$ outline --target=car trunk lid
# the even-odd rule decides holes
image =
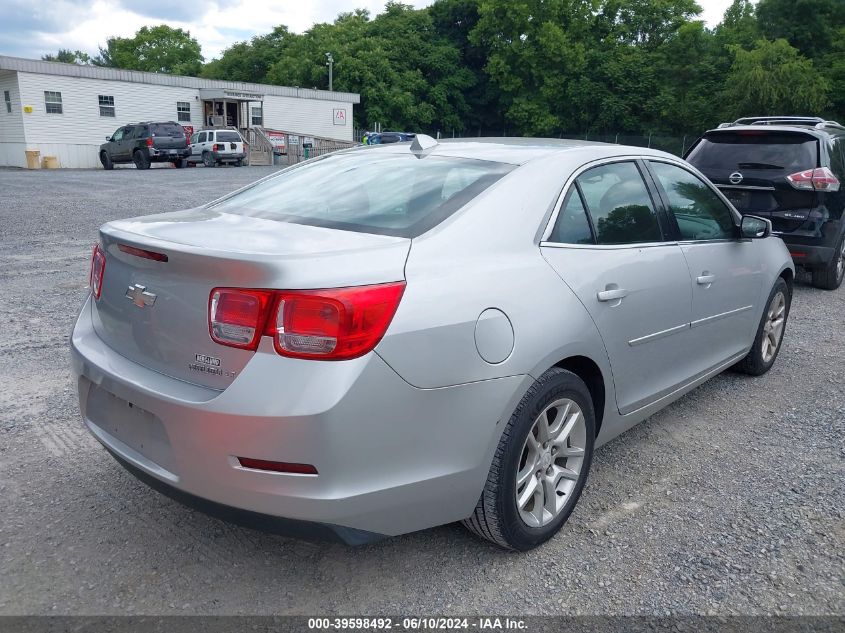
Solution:
[[[93,309],[95,330],[105,343],[122,355],[142,365],[180,380],[224,390],[256,352],[219,345],[211,340],[208,328],[208,306],[211,289],[222,287],[286,289],[334,288],[403,280],[405,262],[410,244],[409,239],[315,227],[200,209],[113,222],[102,227],[100,237],[106,261],[102,293]]]
[[[799,190],[792,186],[787,177],[798,172],[819,167],[819,139],[809,132],[759,129],[729,129],[709,131],[687,156],[687,160],[705,174],[728,198],[741,213],[757,215],[771,220],[775,231],[791,232],[799,228],[819,204],[819,194],[814,191]]]

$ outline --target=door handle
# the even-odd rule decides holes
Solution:
[[[697,277],[697,283],[701,285],[707,285],[711,284],[715,281],[716,277],[714,274],[703,274]]]
[[[615,288],[597,292],[597,297],[598,301],[603,302],[613,301],[622,299],[628,295],[628,291],[625,289],[619,288]]]

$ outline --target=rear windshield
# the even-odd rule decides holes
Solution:
[[[433,156],[418,158],[413,154],[393,154],[365,150],[346,154],[337,154],[291,169],[213,204],[214,208],[227,212],[302,224],[362,232],[414,238],[440,223],[513,169],[513,165],[478,160]]]
[[[173,123],[157,123],[149,125],[154,136],[168,136],[175,137],[185,135],[184,130],[180,125]]]
[[[218,131],[216,137],[218,142],[240,142],[242,137],[236,132]]]
[[[818,158],[818,147],[816,139],[805,134],[774,133],[753,130],[741,132],[709,134],[697,145],[687,158],[689,162],[701,170],[716,169],[744,169],[780,170],[793,172],[816,167]]]

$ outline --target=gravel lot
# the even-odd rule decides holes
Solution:
[[[149,171],[0,171],[0,444],[0,614],[474,614],[844,614],[845,608],[845,397],[843,387],[845,288],[831,294],[798,283],[782,352],[772,372],[759,379],[724,373],[598,451],[585,492],[568,525],[552,542],[528,554],[504,553],[453,524],[359,548],[300,542],[232,526],[176,504],[130,477],[83,429],[68,368],[67,337],[85,293],[90,248],[100,224],[116,218],[196,206],[271,172],[271,167]]]

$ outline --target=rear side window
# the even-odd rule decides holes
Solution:
[[[637,166],[632,162],[620,162],[595,167],[586,171],[576,179],[584,196],[585,203],[592,218],[598,244],[620,244],[657,242],[663,240],[659,226],[657,216],[648,191]]]
[[[260,182],[215,204],[214,208],[228,212],[295,223],[361,232],[408,237],[416,237],[440,223],[516,167],[496,162],[437,156],[430,156],[420,159],[409,152],[398,154],[362,151],[334,155],[281,172],[278,176]]]
[[[237,132],[227,131],[218,131],[216,134],[216,140],[219,142],[241,142],[241,137]]]
[[[155,123],[150,125],[153,136],[166,136],[175,137],[184,136],[184,128],[175,123]]]
[[[688,161],[701,170],[706,171],[716,169],[754,169],[786,172],[791,173],[818,166],[818,141],[813,137],[800,133],[778,133],[759,130],[748,130],[735,132],[716,132],[706,135],[687,157]]]
[[[683,240],[708,240],[731,239],[735,236],[735,226],[733,216],[728,208],[722,201],[706,184],[693,174],[677,166],[665,163],[651,161],[650,166],[668,199],[671,213],[675,218]]]
[[[587,216],[586,209],[576,186],[572,186],[569,191],[563,204],[550,237],[550,241],[565,244],[593,244],[594,240]]]

